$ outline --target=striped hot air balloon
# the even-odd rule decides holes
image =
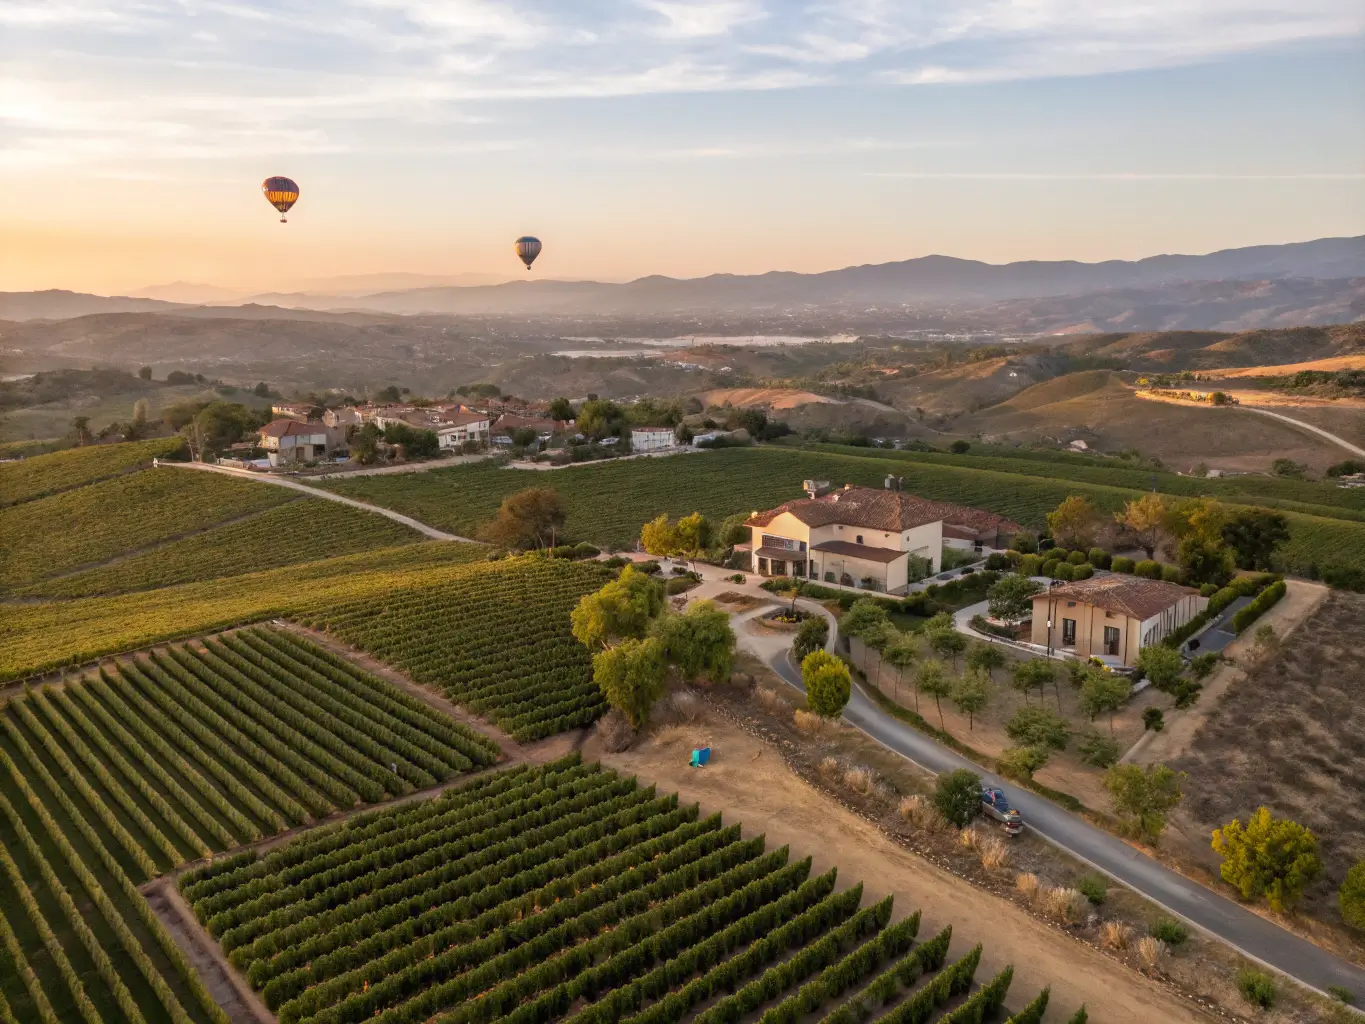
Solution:
[[[267,201],[281,213],[280,222],[286,222],[285,214],[292,207],[299,197],[299,187],[292,179],[282,176],[273,176],[266,179],[262,184],[262,191]]]
[[[533,263],[542,250],[542,244],[539,239],[531,236],[522,236],[515,241],[515,252],[525,265],[529,273]]]

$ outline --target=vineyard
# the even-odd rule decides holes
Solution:
[[[183,875],[179,887],[194,913],[283,1024],[491,1024],[619,1024],[736,1024],[745,1018],[771,1024],[822,1024],[968,1022],[997,1019],[1010,985],[1011,968],[977,983],[981,948],[954,952],[950,928],[919,942],[919,914],[893,922],[892,899],[862,907],[862,885],[837,890],[835,870],[813,877],[810,860],[791,861],[787,849],[766,850],[763,837],[743,839],[740,828],[688,806],[574,757],[540,767],[523,766],[481,777],[436,799],[375,813],[316,830],[269,852],[229,856]],[[1017,1016],[1019,1021],[1040,1019],[1045,993]]]
[[[176,437],[118,444],[90,446],[49,453],[0,466],[0,506],[27,501],[60,491],[88,484],[124,473],[136,467],[150,465],[153,458],[167,457],[183,448],[183,439]]]
[[[698,510],[713,518],[770,507],[801,495],[800,482],[808,478],[881,487],[887,473],[903,476],[906,489],[924,497],[987,509],[1033,527],[1043,526],[1045,515],[1070,494],[1086,495],[1102,510],[1115,511],[1151,487],[1151,473],[1000,457],[929,455],[907,452],[848,455],[845,451],[765,448],[719,450],[702,455],[612,463],[574,468],[531,479],[524,473],[479,465],[326,484],[329,488],[467,536],[494,515],[503,496],[530,485],[553,485],[565,503],[567,535],[601,545],[630,546],[638,537],[641,525],[662,512],[677,516]],[[1292,535],[1283,555],[1293,564],[1339,565],[1365,572],[1365,511],[1359,498],[1339,498],[1323,485],[1281,485],[1265,479],[1261,496],[1228,492],[1225,501],[1247,500],[1283,507]],[[1182,483],[1174,493],[1216,493],[1219,482],[1170,477]]]
[[[571,636],[569,613],[580,597],[602,586],[610,572],[599,565],[530,557],[493,563],[475,563],[443,583],[399,593],[377,593],[299,616],[303,623],[328,632],[437,689],[471,711],[487,718],[519,741],[528,741],[592,722],[606,711],[605,701],[592,679],[589,652]]]
[[[0,534],[6,541],[0,552],[0,577],[4,589],[16,589],[75,568],[102,562],[147,546],[293,500],[294,493],[219,476],[149,469],[0,509]]]
[[[422,535],[387,518],[331,501],[304,497],[188,538],[172,542],[108,566],[101,566],[29,587],[22,593],[35,596],[73,597],[143,590],[247,573],[420,541]]]
[[[225,1024],[225,1019],[135,885],[173,867],[354,805],[425,788],[496,759],[497,750],[488,740],[440,715],[427,706],[286,632],[259,628],[120,660],[79,681],[28,691],[0,706],[0,965],[0,1007],[18,1021],[151,1024]]]

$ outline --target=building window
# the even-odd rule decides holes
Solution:
[[[1070,646],[1074,647],[1076,643],[1076,628],[1077,624],[1075,619],[1063,618],[1062,623],[1062,641],[1064,646]]]
[[[824,574],[824,581],[830,583],[836,583],[836,578],[835,573],[831,571],[826,571]]]
[[[786,561],[773,559],[771,563],[772,575],[777,576],[783,576],[787,575],[787,565]]]
[[[1104,629],[1104,648],[1107,655],[1117,656],[1119,654],[1120,634],[1120,630],[1116,627],[1105,626]]]
[[[805,570],[806,564],[804,560],[800,560],[791,562],[793,576],[805,576]]]
[[[775,535],[766,534],[762,534],[761,547],[776,548],[787,550],[798,550],[797,541],[787,538]],[[804,548],[804,544],[800,547]]]
[[[855,539],[857,544],[863,544],[864,540],[863,535],[857,535]]]
[[[760,557],[758,560],[758,570],[760,575],[766,576],[770,574],[770,569],[768,559],[764,557]]]

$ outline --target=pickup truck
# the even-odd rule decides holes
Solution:
[[[1014,837],[1022,833],[1024,826],[1021,813],[1011,805],[1001,790],[993,787],[982,787],[981,792],[981,806],[985,816],[999,823],[1008,836]]]

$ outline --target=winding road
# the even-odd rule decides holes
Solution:
[[[1048,841],[1255,960],[1326,996],[1329,986],[1339,986],[1365,998],[1365,970],[1259,916],[1239,904],[1167,868],[1113,836],[1046,799],[998,777],[885,712],[856,684],[843,718],[886,747],[934,774],[966,767],[980,775],[985,783],[1004,787],[1030,827]],[[764,651],[764,659],[788,684],[803,690],[800,674],[785,651]],[[831,647],[835,642],[835,621],[826,613],[831,622]],[[801,602],[803,606],[824,613],[819,606]]]

